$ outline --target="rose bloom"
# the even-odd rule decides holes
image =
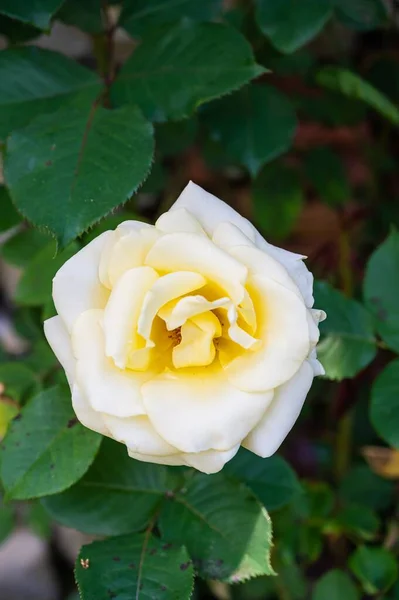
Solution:
[[[53,279],[53,297],[58,315],[46,321],[44,327],[48,341],[65,370],[72,392],[72,404],[77,417],[86,427],[126,444],[129,455],[138,460],[169,465],[188,465],[206,473],[217,472],[235,455],[241,445],[262,457],[268,457],[276,451],[298,417],[314,376],[324,373],[314,351],[319,337],[318,323],[325,317],[323,311],[312,309],[312,276],[303,263],[304,257],[270,245],[249,222],[227,205],[193,183],[189,183],[171,209],[160,217],[154,226],[138,221],[128,221],[100,235],[64,264]]]

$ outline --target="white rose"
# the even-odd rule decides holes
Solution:
[[[303,263],[303,257],[273,246],[266,242],[252,225],[227,205],[190,182],[171,209],[160,217],[155,226],[127,220],[115,230],[104,232],[63,265],[54,278],[53,296],[58,315],[44,322],[46,337],[65,370],[72,392],[73,407],[80,422],[87,427],[126,444],[130,456],[139,460],[170,465],[188,465],[206,473],[217,472],[235,455],[241,445],[262,457],[268,457],[276,451],[298,417],[314,376],[324,372],[316,357],[315,347],[319,337],[318,324],[325,314],[312,308],[312,276]]]

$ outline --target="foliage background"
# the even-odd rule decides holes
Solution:
[[[4,297],[1,321],[0,404],[1,472],[0,543],[7,544],[16,526],[26,525],[51,541],[56,521],[102,539],[82,549],[76,563],[76,578],[82,599],[194,598],[312,600],[398,599],[399,357],[399,181],[397,170],[399,109],[398,16],[397,4],[378,0],[179,0],[126,0],[121,4],[96,0],[0,0],[0,30],[8,46],[0,52],[0,134],[4,181],[0,188],[1,272]],[[134,462],[120,446],[84,429],[74,420],[65,380],[43,336],[42,321],[53,314],[51,279],[62,263],[96,235],[128,218],[151,220],[169,208],[190,178],[217,195],[251,219],[269,241],[307,255],[309,268],[316,274],[316,307],[327,310],[319,353],[327,376],[315,382],[301,416],[278,456],[263,460],[243,451],[216,476]],[[35,45],[60,21],[87,33],[91,50],[71,59],[68,42],[61,54]],[[63,569],[63,594],[77,592]],[[270,544],[270,520],[270,514],[275,545]]]

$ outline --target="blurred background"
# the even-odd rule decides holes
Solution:
[[[304,42],[279,38],[251,0],[225,0],[212,17],[240,30],[251,43],[258,63],[271,70],[241,90],[200,107],[189,119],[155,125],[156,153],[151,175],[128,203],[83,236],[84,241],[130,217],[152,221],[170,207],[190,179],[221,198],[253,222],[268,241],[308,257],[308,266],[317,278],[340,290],[344,296],[359,296],[367,260],[399,222],[398,128],[399,120],[399,6],[392,0],[335,0],[327,17],[304,36]],[[278,578],[260,578],[231,588],[218,582],[198,582],[195,599],[248,600],[354,599],[359,598],[399,599],[397,582],[399,452],[379,437],[369,418],[370,385],[394,355],[383,342],[371,347],[361,339],[355,353],[347,350],[345,335],[353,329],[344,306],[340,320],[340,298],[322,284],[316,290],[316,306],[334,314],[323,331],[329,343],[320,348],[328,377],[315,382],[300,419],[283,446],[282,453],[290,467],[274,462],[268,480],[259,492],[273,518],[275,544],[273,562]],[[58,376],[57,364],[41,333],[42,318],[51,313],[51,279],[57,268],[48,258],[49,236],[30,227],[13,214],[6,187],[0,187],[0,205],[8,206],[0,220],[0,440],[10,420],[33,393]],[[89,538],[54,522],[38,501],[0,505],[0,598],[6,600],[71,600],[78,597],[73,578],[73,565],[79,546]],[[95,25],[84,23],[83,7],[91,11],[96,2],[65,0],[47,34],[0,14],[0,49],[16,44],[33,44],[60,52],[95,70],[99,35]],[[128,20],[115,33],[115,64],[117,69],[135,49],[134,30]],[[348,557],[363,543],[388,552],[370,558],[378,573],[348,563]],[[335,580],[322,579],[337,569],[344,574],[341,589]],[[292,2],[294,18],[301,19],[300,0]],[[108,7],[110,20],[118,18],[120,5]],[[184,13],[186,4],[182,3],[181,19],[193,17]],[[340,595],[331,596],[331,581]],[[303,17],[311,22],[311,12]]]

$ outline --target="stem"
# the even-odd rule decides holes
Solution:
[[[103,26],[103,33],[92,35],[93,46],[93,50],[97,63],[97,69],[104,82],[105,90],[103,97],[103,105],[108,108],[111,108],[110,93],[110,89],[115,76],[114,51],[114,35],[116,27],[110,19],[108,1],[102,0],[101,5],[101,15]]]

